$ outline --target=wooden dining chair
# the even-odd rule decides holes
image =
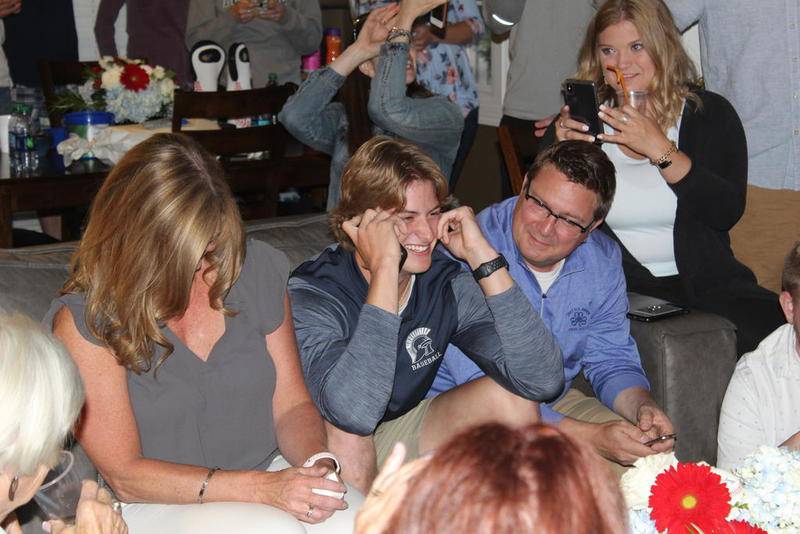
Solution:
[[[513,193],[517,196],[521,191],[527,169],[523,161],[518,144],[516,143],[511,129],[508,126],[502,125],[497,127],[497,136],[500,149],[510,180]]]
[[[290,165],[286,157],[286,148],[291,137],[281,124],[274,124],[236,128],[232,125],[228,126],[224,120],[265,116],[276,117],[286,101],[296,90],[296,84],[285,85],[238,91],[192,92],[176,90],[171,131],[185,134],[195,139],[211,153],[220,156],[234,193],[257,193],[265,195],[264,203],[256,208],[243,208],[244,218],[269,217],[276,215],[278,193],[289,181]],[[184,120],[195,118],[220,120],[223,128],[206,130],[184,129]],[[241,155],[261,152],[269,156],[250,160]]]
[[[83,81],[83,74],[86,69],[99,65],[97,61],[61,61],[39,60],[38,65],[42,90],[48,110],[48,114],[51,126],[61,126],[62,114],[52,108],[57,96],[57,87],[69,85],[80,85]]]

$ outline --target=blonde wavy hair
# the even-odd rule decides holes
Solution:
[[[421,148],[410,142],[385,136],[375,136],[360,146],[350,159],[342,174],[341,185],[341,198],[338,205],[330,212],[329,223],[333,235],[344,248],[353,251],[354,245],[342,228],[342,223],[368,209],[402,209],[406,203],[406,190],[409,184],[418,180],[429,181],[433,184],[439,204],[450,204],[447,180],[438,166]]]
[[[629,21],[637,28],[646,51],[655,65],[655,74],[648,90],[650,94],[649,100],[656,119],[663,131],[676,124],[681,113],[684,99],[689,99],[699,108],[701,100],[689,90],[689,86],[697,83],[698,78],[694,65],[682,45],[680,37],[669,9],[662,0],[608,0],[600,6],[588,25],[579,54],[576,78],[595,81],[598,89],[598,96],[601,102],[612,99],[615,95],[615,89],[605,82],[603,66],[597,44],[599,34],[609,27],[623,21]]]
[[[120,364],[137,373],[150,371],[156,345],[165,348],[155,367],[159,366],[175,349],[159,329],[167,320],[181,316],[188,307],[192,283],[201,260],[206,258],[208,265],[202,276],[214,275],[209,294],[211,306],[227,315],[234,313],[223,306],[223,299],[239,276],[245,253],[244,233],[239,212],[219,163],[194,140],[179,134],[158,134],[132,148],[111,171],[92,204],[86,229],[71,265],[70,275],[61,293],[84,293],[86,301],[85,321],[92,334],[108,346]]]

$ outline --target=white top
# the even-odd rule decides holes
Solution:
[[[800,430],[800,357],[796,349],[796,336],[791,324],[785,324],[764,339],[754,351],[743,356],[738,363],[728,387],[722,406],[718,437],[718,452],[717,465],[724,469],[731,469],[739,465],[744,457],[762,445],[777,446]]]
[[[542,294],[546,294],[549,289],[557,278],[562,270],[565,263],[565,259],[561,259],[552,270],[544,272],[536,271],[528,266],[529,271],[533,274],[540,286]]]
[[[634,258],[657,277],[669,276],[678,274],[674,253],[673,234],[677,202],[677,197],[663,178],[656,166],[650,164],[648,159],[637,160],[625,155],[616,143],[603,143],[602,148],[616,168],[616,190],[614,200],[606,219],[607,223]],[[680,121],[680,117],[677,125],[668,130],[666,137],[677,144]],[[610,126],[604,125],[605,133],[614,133]]]

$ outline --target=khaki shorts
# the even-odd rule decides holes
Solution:
[[[414,408],[399,418],[379,424],[373,436],[376,453],[377,467],[381,468],[386,458],[391,452],[394,445],[398,441],[404,443],[406,450],[406,461],[415,459],[419,457],[419,442],[422,424],[433,399],[429,398],[422,401]]]
[[[576,389],[570,388],[561,400],[556,402],[552,407],[556,412],[580,421],[599,424],[615,421],[626,421],[625,419],[609,409],[604,405],[595,397],[589,397]],[[621,465],[613,461],[606,459],[606,463],[619,478],[630,468]]]

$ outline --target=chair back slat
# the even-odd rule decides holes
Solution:
[[[82,83],[82,75],[85,69],[99,65],[98,61],[59,61],[39,60],[38,65],[43,95],[48,108],[48,115],[52,126],[58,126],[61,124],[62,116],[61,112],[53,111],[52,107],[55,102],[57,96],[55,88],[58,86],[71,85],[78,85]]]
[[[518,150],[511,131],[507,126],[497,126],[497,136],[501,151],[510,179],[513,192],[518,195],[521,191],[524,179],[524,170],[518,152]]]

